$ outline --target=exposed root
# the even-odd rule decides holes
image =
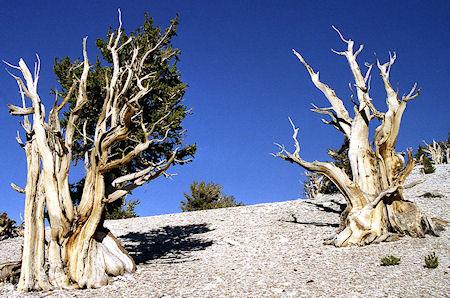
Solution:
[[[439,236],[438,232],[442,229],[440,224],[437,224],[425,215],[412,203],[401,199],[401,193],[395,193],[394,195],[385,197],[374,207],[367,205],[361,209],[356,209],[350,210],[344,222],[344,229],[340,228],[335,236],[324,241],[325,244],[332,244],[338,247],[342,247],[354,245],[360,246],[375,243],[393,241],[397,240],[406,235],[417,238],[421,238],[428,234],[435,236]]]
[[[95,233],[94,238],[90,240],[89,247],[87,253],[83,259],[83,262],[74,262],[70,268],[70,278],[77,283],[80,288],[98,288],[108,284],[111,276],[117,276],[134,272],[136,268],[135,262],[123,247],[120,241],[106,228],[101,228]],[[77,250],[78,246],[72,246],[70,250]],[[82,257],[80,254],[78,258]]]

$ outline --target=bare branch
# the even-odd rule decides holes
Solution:
[[[348,43],[350,40],[351,39],[347,40],[345,39],[340,31],[333,25],[332,24],[332,28],[336,31],[343,42]]]
[[[331,107],[327,108],[320,108],[313,104],[312,103],[313,108],[309,110],[321,114],[325,114],[330,116],[332,118],[329,121],[324,119],[321,119],[323,123],[328,124],[326,125],[331,125],[338,130],[344,133],[345,135],[345,131],[343,131],[341,126],[340,126],[338,117],[334,111],[335,110]]]
[[[11,183],[10,186],[16,191],[20,193],[25,193],[25,189],[21,187],[20,187],[14,183]]]
[[[359,102],[359,108],[358,112],[365,115],[362,117],[357,117],[358,121],[362,121],[367,118],[370,121],[373,117],[369,116],[369,111],[376,111],[371,101],[369,94],[369,89],[367,85],[371,69],[371,65],[365,75],[365,76],[362,75],[361,70],[357,61],[357,57],[363,49],[363,45],[361,45],[356,52],[353,51],[354,41],[350,39],[345,39],[342,34],[337,28],[333,26],[333,28],[338,34],[341,40],[347,44],[347,50],[342,52],[332,51],[338,54],[346,57],[354,78],[357,91],[357,95]],[[380,114],[376,112],[374,116],[379,118]]]
[[[166,31],[163,37],[156,43],[154,47],[147,51],[143,56],[140,63],[140,69],[144,69],[143,68],[145,61],[149,55],[155,51],[156,49],[160,47],[163,42],[167,39],[168,35],[172,32],[173,28],[173,24],[172,23]]]
[[[417,83],[414,83],[414,84],[410,91],[406,96],[402,96],[402,101],[406,102],[415,98],[419,96],[420,94],[420,88],[417,88]]]
[[[373,64],[365,63],[365,65],[368,69],[364,77],[364,81],[367,83],[368,83],[368,89],[371,84],[367,82],[370,80],[370,74],[373,67]]]
[[[66,127],[65,146],[70,149],[72,146],[75,129],[79,118],[79,112],[88,101],[87,90],[87,80],[90,68],[89,63],[87,51],[87,36],[83,40],[83,69],[82,74],[79,80],[78,87],[78,92],[76,101],[75,106],[70,113]],[[73,84],[64,100],[61,104],[57,109],[58,112],[70,97],[75,87]]]
[[[9,112],[12,115],[18,116],[22,116],[29,115],[34,113],[34,108],[32,107],[25,108],[16,106],[11,104],[8,104]]]
[[[334,90],[327,85],[323,83],[319,80],[319,72],[316,73],[300,54],[293,49],[293,52],[305,67],[310,75],[311,79],[314,84],[326,97],[332,106],[338,117],[338,124],[341,129],[346,135],[348,138],[350,135],[350,131],[352,120],[349,115],[342,101],[336,94]]]
[[[386,91],[387,97],[388,106],[394,108],[394,109],[398,107],[397,92],[393,89],[389,79],[390,75],[390,70],[396,59],[396,55],[394,51],[394,54],[389,53],[389,61],[383,64],[381,64],[378,59],[377,62],[377,66],[380,71],[380,75],[382,78],[384,85]]]
[[[371,209],[375,208],[382,199],[391,194],[398,191],[399,188],[401,188],[400,184],[390,188],[379,193],[379,195],[372,201],[363,208],[367,209]]]
[[[17,130],[16,140],[19,145],[20,145],[23,149],[25,145],[20,136],[19,132]]]
[[[325,175],[339,188],[350,206],[357,206],[361,207],[365,205],[366,199],[358,186],[350,180],[346,173],[332,163],[315,161],[311,162],[307,162],[300,157],[300,146],[297,138],[299,129],[295,127],[295,126],[290,118],[289,120],[293,129],[293,133],[292,137],[294,141],[295,151],[291,153],[285,149],[284,145],[276,144],[280,150],[278,153],[272,155],[283,159],[292,163],[298,164],[307,170]]]
[[[161,175],[164,175],[168,177],[173,176],[164,172],[171,166],[175,159],[177,152],[176,148],[172,153],[171,157],[167,160],[164,160],[157,165],[153,164],[146,168],[140,171],[133,173],[128,174],[117,178],[112,182],[113,187],[125,183],[126,185],[116,190],[106,197],[106,201],[109,203],[113,202],[118,199],[129,193],[134,189],[142,185],[147,182],[155,179]]]
[[[67,103],[71,97],[73,93],[74,89],[75,91],[76,82],[74,81],[67,94],[61,103],[56,108],[56,112],[59,112]]]

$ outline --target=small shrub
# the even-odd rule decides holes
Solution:
[[[109,220],[124,219],[128,218],[139,217],[138,216],[135,211],[136,206],[140,203],[139,200],[132,200],[128,201],[124,198],[122,198],[112,203],[107,205],[105,209],[105,219]]]
[[[400,262],[400,258],[392,255],[388,255],[390,256],[386,256],[382,258],[381,259],[381,266],[391,266],[398,265]]]
[[[436,256],[434,252],[428,255],[424,258],[425,263],[425,267],[428,268],[433,269],[438,267],[439,263],[438,257]]]
[[[435,173],[435,168],[431,162],[430,159],[425,156],[423,156],[423,170],[425,174]]]
[[[232,196],[223,195],[222,190],[222,186],[218,184],[210,182],[211,183],[206,183],[203,181],[199,183],[195,181],[190,185],[191,194],[184,193],[185,199],[184,201],[181,201],[181,209],[183,212],[187,211],[191,211],[213,209],[239,206],[243,206],[244,204],[240,202],[236,202],[235,198]]]
[[[2,212],[4,213],[0,213],[0,240],[17,237],[22,235],[22,228],[21,226],[17,226],[15,221],[9,218],[6,212]]]

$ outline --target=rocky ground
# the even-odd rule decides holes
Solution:
[[[138,268],[135,274],[114,279],[108,286],[95,290],[80,290],[27,294],[31,296],[76,297],[308,297],[450,297],[450,227],[439,237],[427,237],[423,239],[404,238],[399,241],[363,247],[338,248],[322,245],[322,240],[333,233],[338,223],[338,213],[332,211],[338,209],[339,196],[323,196],[314,201],[299,200],[241,207],[111,221],[106,224],[115,234],[119,235],[137,262]],[[427,181],[406,192],[407,197],[415,202],[428,214],[450,221],[450,165],[437,167],[436,173],[424,176]],[[20,258],[20,238],[0,241],[0,262]],[[424,256],[434,251],[439,258],[440,264],[436,269],[424,268]],[[402,259],[398,266],[380,267],[380,258],[387,255],[395,255]],[[0,284],[0,297],[14,297],[24,295],[15,291],[12,284]],[[417,170],[411,179],[419,179],[421,175]],[[423,197],[427,192],[438,197]],[[297,223],[293,222],[295,216]]]

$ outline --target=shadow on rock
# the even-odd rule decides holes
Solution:
[[[319,210],[327,212],[341,214],[345,209],[347,205],[344,203],[339,202],[335,200],[333,200],[329,201],[335,205],[333,206],[328,206],[323,203],[311,201],[304,201],[308,204],[310,204],[316,206]]]
[[[167,226],[159,229],[141,233],[131,232],[120,237],[125,244],[125,248],[133,258],[137,264],[142,264],[152,260],[160,259],[170,263],[174,263],[190,261],[188,253],[192,251],[196,251],[203,250],[212,245],[214,241],[192,237],[192,236],[212,231],[206,224],[192,224],[183,226]]]
[[[339,227],[339,224],[335,223],[327,223],[312,221],[308,222],[304,221],[299,221],[296,216],[295,214],[291,214],[291,218],[292,216],[293,220],[278,220],[282,222],[283,222],[299,224],[304,225],[311,225],[320,227],[324,226],[329,227]]]
[[[331,223],[317,222],[313,221],[307,222],[305,220],[305,222],[294,220],[281,220],[279,221],[290,223],[305,225],[311,225],[319,227],[335,227],[335,228],[339,227],[339,224],[335,223]]]

